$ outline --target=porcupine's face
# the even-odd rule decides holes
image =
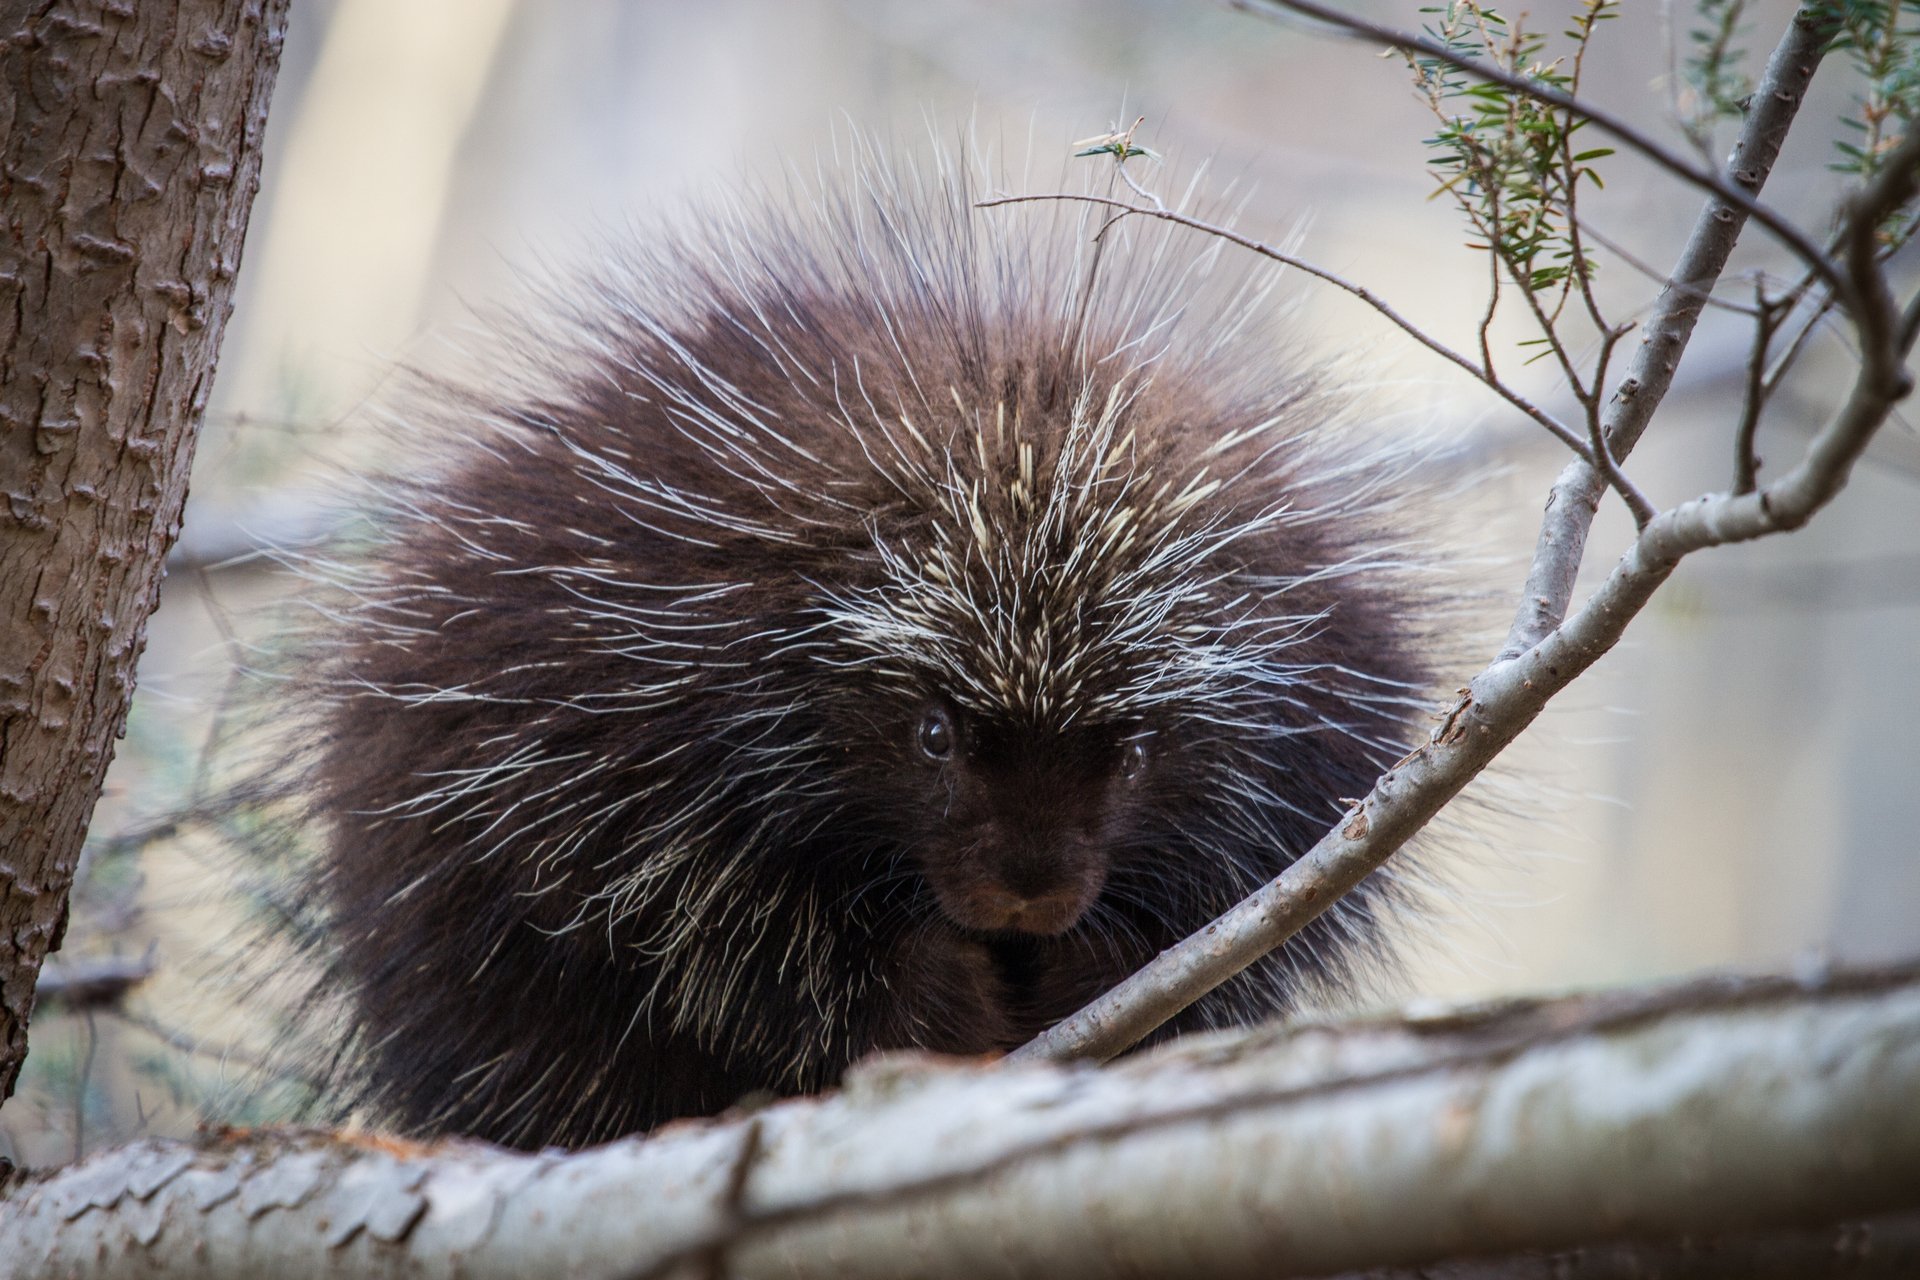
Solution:
[[[1091,907],[1107,881],[1113,844],[1129,824],[1151,770],[1151,739],[1143,730],[1099,725],[1061,732],[1000,723],[939,697],[927,701],[901,750],[923,799],[912,853],[943,914],[965,929],[1052,935],[1071,929]]]

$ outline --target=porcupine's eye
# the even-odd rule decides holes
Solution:
[[[923,752],[931,759],[943,759],[949,756],[954,748],[956,735],[950,715],[943,708],[935,707],[928,710],[922,720],[918,732],[918,742]]]
[[[1149,752],[1144,740],[1136,738],[1124,743],[1120,768],[1122,778],[1129,782],[1135,782],[1145,773],[1149,760]]]

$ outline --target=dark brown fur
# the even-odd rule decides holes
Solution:
[[[745,215],[602,269],[564,323],[529,324],[509,339],[518,371],[433,384],[414,411],[423,476],[387,481],[377,543],[334,568],[344,606],[298,686],[315,710],[316,749],[303,785],[329,837],[314,885],[334,943],[331,979],[354,1012],[356,1095],[411,1130],[471,1133],[520,1146],[589,1143],[726,1106],[747,1093],[817,1090],[863,1053],[908,1045],[967,1055],[1015,1047],[1207,920],[1307,849],[1400,747],[1429,675],[1419,653],[1433,609],[1383,546],[1401,538],[1396,458],[1357,466],[1328,426],[1340,406],[1266,347],[1218,341],[1219,311],[1154,328],[1200,286],[1182,273],[1199,246],[1140,227],[1117,228],[1085,301],[1087,225],[1067,216],[979,215],[957,179],[915,181],[876,165],[827,192],[809,215]],[[1250,1021],[1377,956],[1378,893],[1361,893],[1180,1018],[1172,1030]],[[1144,533],[1108,536],[1123,508]]]

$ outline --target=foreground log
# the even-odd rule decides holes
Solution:
[[[1654,991],[1513,1002],[1401,1019],[1280,1029],[1190,1040],[1109,1068],[987,1065],[893,1056],[857,1068],[843,1092],[565,1156],[323,1133],[219,1133],[199,1145],[150,1141],[47,1174],[18,1176],[0,1199],[0,1276],[660,1276],[1309,1275],[1479,1257],[1448,1276],[1522,1275],[1526,1250],[1578,1250],[1555,1275],[1617,1275],[1664,1257],[1669,1275],[1749,1275],[1767,1257],[1844,1258],[1848,1275],[1912,1275],[1920,1229],[1920,966],[1802,978],[1715,979]]]

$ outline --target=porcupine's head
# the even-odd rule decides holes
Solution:
[[[871,520],[870,572],[824,586],[823,651],[856,689],[835,733],[858,744],[863,776],[847,782],[910,857],[945,917],[969,930],[1060,934],[1078,923],[1099,898],[1118,862],[1138,895],[1152,882],[1222,885],[1221,899],[1245,888],[1231,847],[1208,839],[1237,815],[1258,831],[1268,804],[1318,806],[1321,796],[1249,789],[1320,784],[1272,777],[1285,737],[1330,731],[1305,692],[1334,674],[1309,658],[1330,621],[1323,605],[1289,599],[1327,548],[1285,536],[1304,496],[1259,473],[1261,448],[1217,448],[1228,425],[1200,385],[1166,386],[1138,373],[1056,388],[1004,388],[992,403],[939,405],[915,431],[933,433],[928,466],[903,468],[895,518]]]
[[[645,236],[511,326],[510,361],[429,387],[407,443],[421,474],[389,480],[376,545],[334,574],[351,595],[325,643],[310,795],[333,831],[319,889],[387,1102],[419,1123],[535,1141],[603,1136],[732,1098],[705,1076],[676,1093],[640,1066],[651,1101],[606,1063],[670,1037],[729,1087],[814,1088],[875,1043],[1003,1048],[1208,920],[1305,851],[1402,746],[1430,673],[1421,655],[1437,595],[1396,549],[1410,539],[1410,450],[1355,452],[1335,425],[1345,407],[1218,277],[1269,278],[1190,232],[1133,218],[1099,232],[1103,212],[1058,204],[978,210],[969,182],[866,159],[820,189],[721,211],[696,232]],[[1379,899],[1358,894],[1181,1024],[1241,1021],[1285,1006],[1299,977],[1341,977]],[[950,949],[904,1013],[916,947],[944,935],[1003,968],[958,992]],[[489,982],[526,1007],[527,1028],[470,1017]],[[538,1109],[559,1080],[573,1082],[562,1121]],[[972,1023],[942,1022],[969,999],[995,1006]]]

